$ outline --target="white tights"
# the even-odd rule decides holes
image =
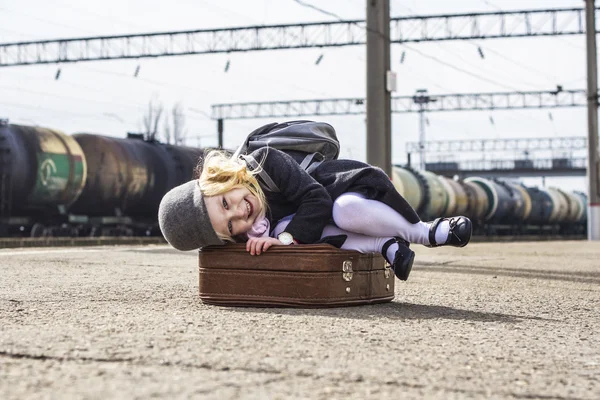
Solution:
[[[429,245],[429,235],[430,223],[420,222],[413,224],[391,207],[379,201],[367,199],[361,194],[350,192],[341,195],[334,201],[333,210],[333,219],[336,225],[344,230],[369,236],[400,237],[409,242],[425,245]],[[441,244],[447,241],[449,229],[449,221],[442,221],[436,231],[436,242]]]
[[[429,232],[430,224],[421,221],[415,224],[411,223],[394,209],[379,201],[367,199],[362,194],[350,192],[340,196],[334,201],[333,210],[333,220],[337,226],[328,225],[324,228],[322,237],[340,235],[346,235],[347,237],[342,249],[356,250],[363,253],[372,252],[381,252],[383,244],[394,237],[400,237],[409,242],[425,245],[429,245]],[[446,242],[449,230],[449,221],[442,221],[436,231],[436,242],[441,244]],[[291,215],[279,221],[272,234],[275,237],[285,229],[292,217]],[[386,256],[389,260],[393,260],[397,248],[397,244],[392,244],[388,249]]]
[[[382,237],[368,236],[357,233],[346,231],[334,225],[327,225],[324,229],[321,237],[344,235],[347,237],[341,248],[345,250],[355,250],[364,253],[376,252],[381,253],[383,246],[388,240],[392,239],[392,237]],[[291,220],[292,215],[281,220],[276,226],[271,235],[276,238],[279,233],[283,232]],[[393,261],[398,245],[394,243],[388,247],[386,256],[388,260]]]

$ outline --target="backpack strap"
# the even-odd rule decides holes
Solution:
[[[313,159],[314,158],[316,153],[307,154],[300,164],[300,167],[305,170],[307,170],[307,168],[310,164],[310,163]]]
[[[315,153],[307,154],[300,164],[300,167],[310,174],[315,169],[322,163],[325,157],[320,153]]]
[[[254,170],[259,170],[258,175],[263,181],[267,187],[268,190],[272,192],[280,192],[278,187],[271,178],[265,170],[261,168],[261,167],[254,157],[250,155],[241,155],[240,157],[244,159],[249,166]]]
[[[310,174],[323,162],[321,161],[317,161],[310,165],[306,170],[307,173]]]

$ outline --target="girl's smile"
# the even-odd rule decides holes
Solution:
[[[248,211],[248,218],[250,218],[252,216],[253,212],[253,207],[251,203],[246,199],[245,200]]]

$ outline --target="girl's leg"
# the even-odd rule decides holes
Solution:
[[[342,235],[346,235],[347,239],[341,248],[347,250],[355,250],[364,253],[375,252],[380,253],[385,243],[394,237],[391,236],[387,237],[374,237],[346,231],[333,225],[327,225],[324,229],[321,237]],[[291,220],[291,215],[280,220],[272,232],[271,236],[276,237],[282,232],[283,232]],[[393,256],[398,248],[396,244],[389,246],[386,256],[388,260],[393,259]]]
[[[333,225],[327,225],[323,231],[322,237],[342,235],[346,235],[347,237],[341,248],[345,250],[355,250],[364,253],[374,252],[381,253],[385,243],[394,238],[391,237],[373,237],[343,230]],[[387,254],[383,255],[389,260],[393,260],[393,256],[398,247],[396,243],[388,247]]]
[[[384,257],[392,266],[396,275],[400,280],[407,280],[409,274],[411,270],[414,259],[414,253],[404,244],[391,237],[382,237],[368,236],[353,232],[346,231],[334,225],[327,225],[324,229],[321,237],[345,235],[346,239],[341,248],[345,250],[354,250],[363,253],[368,253],[373,252],[382,254]],[[291,219],[291,215],[281,220],[270,235],[276,238],[279,233],[283,232]]]
[[[362,194],[350,192],[341,195],[334,201],[333,210],[333,217],[335,224],[344,230],[358,233],[369,236],[400,237],[410,242],[425,245],[430,245],[429,235],[432,224],[420,221],[413,224],[389,206],[379,201],[366,199]],[[450,229],[450,220],[443,220],[438,223],[435,232],[435,244],[444,244],[448,240]]]

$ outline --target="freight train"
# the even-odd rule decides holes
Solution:
[[[130,135],[125,139],[85,133],[77,133],[71,136],[56,130],[10,124],[5,120],[0,120],[0,236],[147,236],[160,234],[157,223],[157,209],[162,196],[171,188],[192,179],[192,174],[203,151],[199,149],[144,140],[140,135]],[[586,199],[584,194],[567,192],[556,188],[533,188],[517,183],[474,177],[459,181],[405,166],[394,166],[392,180],[396,188],[417,211],[423,220],[431,220],[439,216],[466,215],[473,220],[476,234],[581,234],[585,232],[586,214]]]
[[[157,226],[157,209],[162,196],[171,188],[192,179],[192,173],[202,153],[200,149],[145,141],[141,135],[131,135],[127,138],[117,138],[85,133],[78,133],[71,136],[56,130],[10,124],[4,119],[0,124],[0,236],[93,236],[154,235],[159,234]]]
[[[406,166],[394,166],[392,180],[395,187],[407,200],[423,220],[430,220],[442,216],[466,215],[474,222],[474,234],[486,235],[553,234],[576,235],[585,233],[587,220],[587,198],[584,193],[564,191],[558,188],[545,188],[527,187],[520,183],[477,177],[472,177],[461,180],[456,180],[435,174],[429,171],[416,170]]]

